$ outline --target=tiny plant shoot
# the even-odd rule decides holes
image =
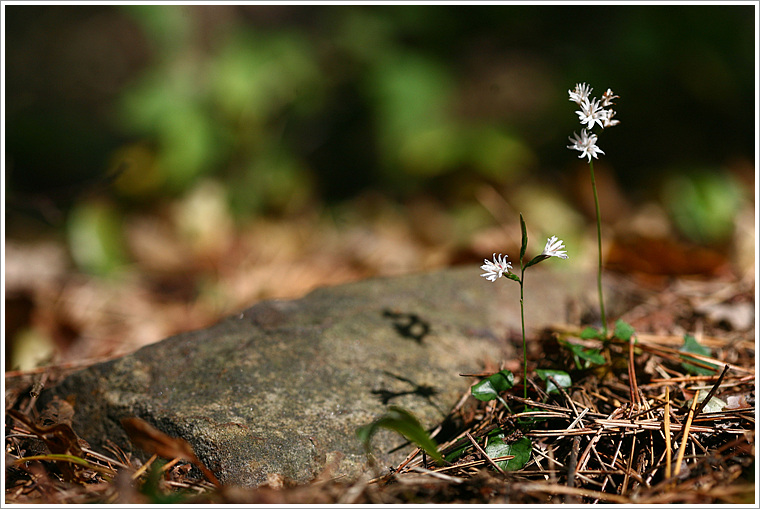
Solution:
[[[595,203],[597,226],[598,248],[598,288],[600,307],[600,315],[604,337],[607,337],[607,326],[602,287],[602,251],[601,224],[599,203],[595,180],[592,157],[597,160],[599,154],[605,154],[596,144],[597,140],[597,135],[591,132],[596,124],[602,129],[617,125],[619,120],[614,119],[615,113],[612,109],[603,109],[613,104],[613,100],[619,98],[609,89],[602,95],[601,99],[589,99],[592,89],[586,83],[577,84],[573,91],[568,90],[570,100],[576,103],[580,108],[577,112],[581,125],[587,125],[581,131],[580,137],[576,132],[569,139],[572,144],[567,148],[580,151],[579,158],[588,157],[593,192]]]
[[[525,265],[523,261],[528,241],[527,230],[521,213],[520,220],[522,237],[520,255],[521,274],[518,276],[511,272],[512,268],[511,262],[506,262],[508,255],[493,255],[493,262],[485,259],[481,269],[486,272],[480,275],[493,283],[503,276],[520,284],[520,296],[524,374],[523,383],[524,389],[524,398],[527,398],[527,356],[524,313],[524,299],[523,288],[526,269],[551,257],[557,257],[563,259],[568,258],[562,241],[553,236],[548,239],[543,252],[532,259]]]

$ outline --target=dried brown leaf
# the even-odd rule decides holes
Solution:
[[[221,484],[213,473],[198,459],[189,443],[184,439],[177,437],[171,437],[157,429],[142,419],[135,417],[121,419],[121,423],[130,439],[134,444],[150,454],[155,454],[169,460],[177,458],[191,462],[199,468],[209,480],[217,486],[221,486]]]

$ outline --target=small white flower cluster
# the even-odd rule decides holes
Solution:
[[[591,157],[598,158],[597,153],[605,154],[596,144],[598,136],[589,132],[597,124],[603,129],[619,124],[619,120],[613,118],[616,112],[611,109],[604,109],[614,104],[613,100],[619,98],[609,89],[602,95],[601,99],[589,99],[592,89],[586,83],[577,84],[574,90],[569,90],[569,99],[579,105],[581,109],[576,112],[582,125],[588,125],[582,129],[580,136],[576,133],[568,139],[573,143],[567,148],[581,151],[579,158],[586,157],[591,161]]]
[[[507,255],[498,254],[498,258],[494,252],[493,261],[485,259],[481,269],[486,272],[480,276],[492,282],[506,274],[508,276],[512,268],[511,262],[507,262]],[[563,241],[558,239],[555,235],[548,239],[543,252],[532,260],[529,265],[537,263],[551,257],[557,257],[563,259],[568,258]]]
[[[487,271],[480,277],[486,277],[487,280],[494,282],[505,273],[509,273],[512,268],[511,262],[506,262],[507,255],[501,255],[501,253],[497,259],[495,252],[493,256],[494,260],[493,262],[486,259],[484,260],[485,264],[481,266],[481,270]]]
[[[562,259],[567,259],[568,255],[566,254],[565,247],[562,240],[560,240],[555,236],[553,236],[548,239],[544,250],[541,254],[541,256],[551,257],[553,256],[558,257]]]

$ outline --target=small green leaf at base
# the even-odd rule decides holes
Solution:
[[[514,386],[514,376],[509,370],[503,370],[493,375],[492,375],[471,387],[471,394],[477,399],[481,401],[489,401],[498,398],[500,392],[506,391]]]
[[[629,341],[635,332],[634,328],[629,324],[622,320],[618,319],[615,325],[614,336],[624,341]]]
[[[511,459],[495,462],[499,467],[506,471],[513,471],[521,469],[530,459],[532,447],[532,441],[527,437],[523,437],[513,443],[509,444],[505,443],[503,436],[497,436],[490,440],[485,449],[487,456],[492,459],[512,455],[515,457]]]
[[[559,391],[555,384],[548,379],[550,375],[562,388],[566,388],[572,386],[572,381],[570,376],[567,372],[559,370],[537,369],[536,372],[541,379],[547,382],[547,393],[559,392]]]
[[[696,362],[702,363],[705,367],[695,365],[689,362],[682,362],[681,365],[684,369],[690,373],[698,375],[712,375],[719,371],[719,366],[705,361],[700,361],[682,355],[681,358]],[[712,351],[707,347],[700,345],[692,335],[686,334],[684,337],[684,344],[678,351],[699,355],[710,356]],[[710,367],[714,367],[716,369],[710,369]]]
[[[589,367],[592,365],[602,365],[606,363],[606,360],[599,349],[585,348],[583,345],[573,344],[566,341],[560,340],[560,344],[572,352],[576,365],[580,369],[584,369]],[[579,361],[581,358],[585,361],[583,366],[581,366]]]
[[[386,414],[369,424],[356,429],[357,438],[364,444],[365,449],[369,450],[369,444],[372,437],[379,428],[384,428],[398,433],[405,437],[409,441],[414,443],[422,449],[440,464],[443,464],[443,457],[437,449],[437,445],[427,432],[421,425],[415,416],[405,409],[395,406],[390,406]]]
[[[593,327],[587,327],[581,332],[580,337],[583,339],[597,339],[604,340],[605,338],[604,333]]]

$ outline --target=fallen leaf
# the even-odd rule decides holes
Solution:
[[[142,419],[135,417],[121,419],[121,423],[130,439],[135,445],[150,454],[154,454],[169,460],[179,458],[190,462],[197,466],[209,480],[218,487],[222,485],[214,474],[197,458],[191,446],[186,440],[176,437],[171,437],[157,429]]]

